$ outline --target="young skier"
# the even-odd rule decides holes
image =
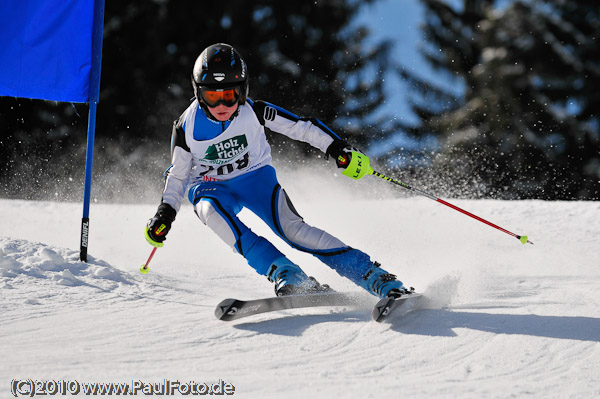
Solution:
[[[337,272],[380,298],[402,295],[407,291],[396,277],[383,269],[365,253],[350,247],[328,233],[306,223],[293,206],[287,194],[278,183],[275,170],[271,164],[271,151],[265,135],[265,127],[294,139],[307,142],[335,159],[338,167],[345,168],[351,164],[353,177],[360,179],[367,169],[356,165],[362,162],[368,166],[368,157],[350,146],[319,120],[301,118],[273,104],[248,98],[248,73],[246,64],[238,52],[230,45],[219,43],[207,47],[196,60],[192,75],[192,83],[195,96],[191,104],[174,123],[171,142],[172,164],[168,170],[162,200],[154,217],[148,221],[145,231],[146,240],[155,247],[161,247],[179,210],[186,190],[197,217],[223,240],[245,258],[251,267],[274,283],[276,295],[302,294],[329,290],[328,285],[322,285],[305,273],[263,237],[258,236],[238,219],[237,215],[243,207],[248,208],[268,224],[274,232],[294,248],[312,254]]]

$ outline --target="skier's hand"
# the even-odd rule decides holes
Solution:
[[[359,150],[353,147],[346,142],[342,140],[334,140],[327,149],[326,154],[327,157],[331,156],[335,161],[338,168],[346,169],[350,162],[352,155],[352,151],[360,152]]]
[[[369,157],[359,150],[342,140],[336,140],[327,148],[326,155],[328,156],[332,156],[334,159],[338,168],[344,169],[343,174],[354,179],[359,179],[366,175],[371,173]]]
[[[162,203],[159,207],[154,217],[149,220],[146,226],[145,233],[145,237],[149,244],[155,247],[162,247],[167,235],[176,216],[176,212],[168,203]]]

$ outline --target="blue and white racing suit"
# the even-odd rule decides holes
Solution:
[[[271,160],[271,151],[265,135],[265,127],[294,139],[306,142],[324,152],[334,140],[341,140],[336,134],[316,119],[304,119],[272,104],[248,99],[239,109],[235,117],[227,122],[218,122],[208,118],[195,100],[174,124],[172,139],[172,164],[167,173],[162,201],[169,204],[178,212],[185,192],[189,189],[188,197],[201,221],[209,227],[225,242],[246,258],[250,266],[262,275],[266,275],[269,267],[284,255],[267,240],[255,234],[236,216],[244,207],[256,214],[279,236],[292,247],[312,254],[343,276],[359,284],[362,278],[373,265],[368,255],[350,247],[326,232],[307,224],[294,208],[291,201],[279,184]]]

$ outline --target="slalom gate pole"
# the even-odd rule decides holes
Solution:
[[[84,185],[83,213],[82,217],[80,243],[80,261],[87,262],[89,238],[89,214],[91,190],[93,161],[97,107],[99,100],[103,32],[105,0],[94,0],[94,5],[92,33],[92,43],[91,66],[88,97],[89,107],[86,158]]]
[[[157,249],[157,247],[153,247],[153,248],[147,261],[147,262],[140,267],[140,272],[143,274],[147,274],[149,270],[149,264],[153,257]]]
[[[479,221],[499,230],[516,238],[523,244],[529,243],[533,245],[533,242],[529,241],[527,236],[523,236],[515,234],[503,228],[480,217],[458,207],[419,189],[412,187],[405,183],[387,176],[372,169],[370,169],[370,174],[400,186],[422,196],[424,196],[430,199],[447,206]]]

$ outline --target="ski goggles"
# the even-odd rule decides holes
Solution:
[[[208,107],[213,108],[221,104],[230,107],[234,106],[238,101],[240,97],[240,87],[233,87],[235,88],[219,89],[201,88],[200,93],[202,100]]]

